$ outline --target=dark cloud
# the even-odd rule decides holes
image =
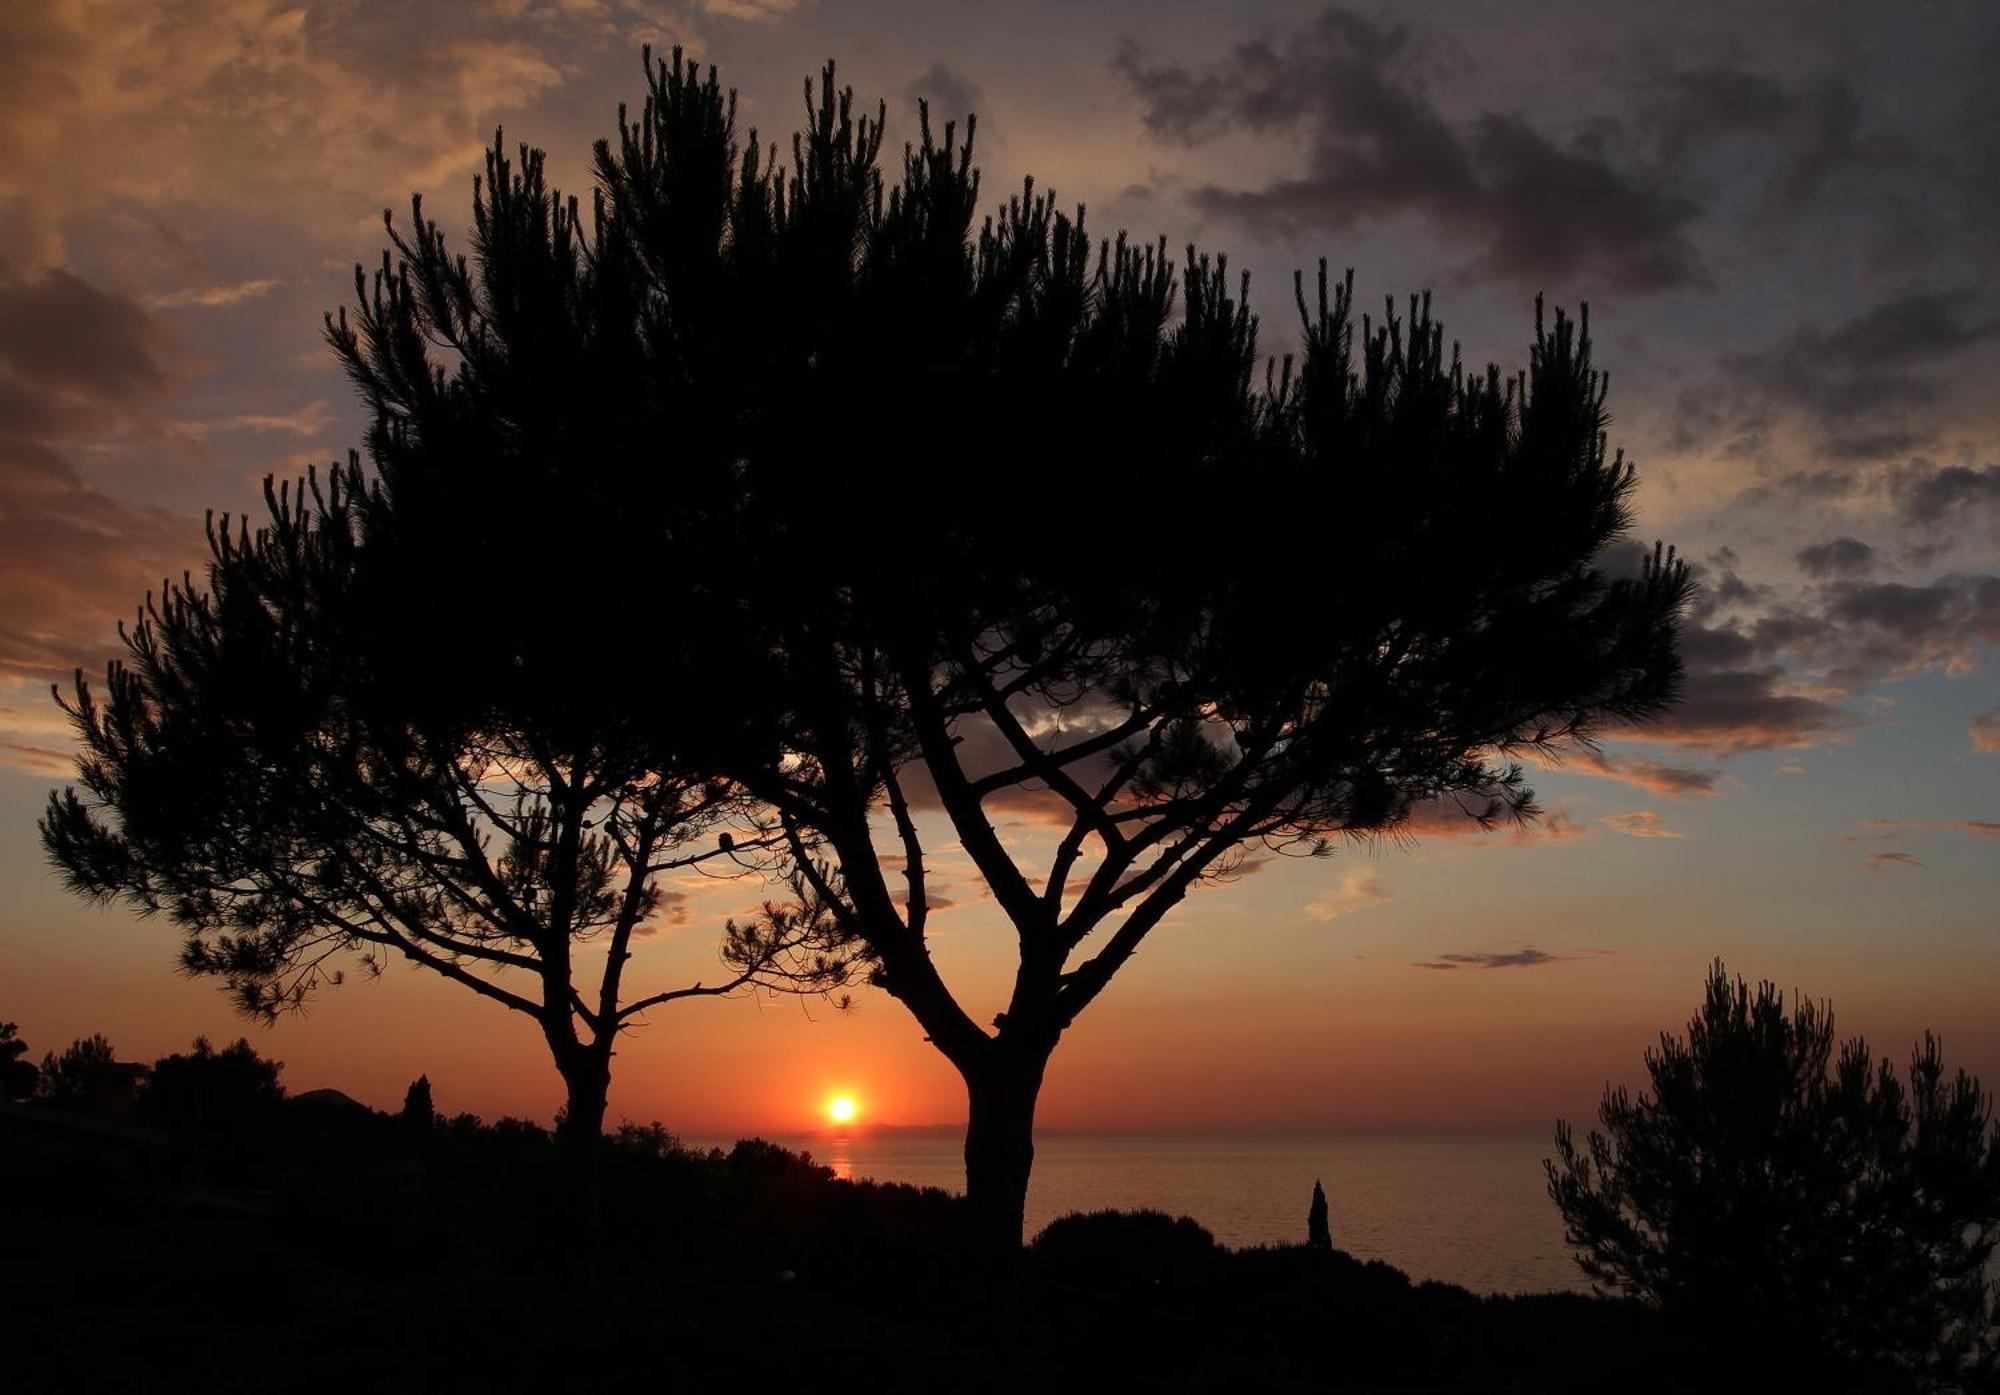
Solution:
[[[1556,956],[1532,947],[1526,947],[1515,951],[1492,953],[1448,953],[1439,955],[1435,961],[1421,961],[1412,966],[1434,970],[1453,970],[1463,968],[1498,969],[1503,968],[1534,967],[1563,961],[1566,956]]]
[[[1901,870],[1921,869],[1924,865],[1912,855],[1899,852],[1879,852],[1869,854],[1863,861],[1862,866],[1865,871],[1878,874]]]
[[[1798,324],[1756,347],[1721,356],[1718,371],[1678,390],[1672,440],[1676,449],[1719,453],[1759,462],[1770,460],[1788,425],[1801,425],[1812,448],[1811,457],[1744,491],[1739,501],[1747,506],[1808,505],[1854,495],[1881,482],[1873,469],[1945,442],[1956,411],[1951,399],[1962,387],[1974,356],[1986,362],[2000,330],[1990,297],[1982,291],[1908,287],[1839,321]],[[1901,510],[1914,517],[1918,509],[1937,514],[1996,487],[1977,471],[1958,470],[1925,487],[1938,468],[1922,460],[1888,479]]]
[[[1023,824],[1046,829],[1069,829],[1075,818],[1075,810],[1065,797],[1038,780],[1025,780],[993,790],[982,802],[992,818],[1003,822]],[[1000,729],[982,714],[970,714],[960,717],[953,729],[958,760],[969,781],[1018,768],[1021,761]],[[914,811],[940,812],[943,806],[924,762],[909,762],[898,772],[906,799]],[[1066,742],[1087,737],[1095,731],[1090,714],[1078,709],[1067,714],[1071,721],[1066,732],[1035,732],[1038,744],[1046,751],[1059,751]],[[1073,763],[1068,772],[1087,788],[1094,788],[1111,770],[1108,753]]]
[[[1720,616],[1713,598],[1705,596],[1683,628],[1680,647],[1687,673],[1683,698],[1660,722],[1618,733],[1719,755],[1810,745],[1856,723],[1842,703],[1872,684],[1938,669],[1962,673],[1977,664],[1982,649],[2000,647],[2000,574],[1948,574],[1926,584],[1839,578],[1813,587],[1803,599],[1737,618]]]
[[[1610,756],[1601,751],[1584,750],[1567,759],[1565,764],[1579,772],[1612,780],[1671,799],[1682,800],[1720,795],[1721,771],[1673,765],[1629,756]]]
[[[1467,123],[1445,116],[1422,83],[1431,49],[1416,31],[1332,7],[1294,34],[1239,43],[1226,61],[1198,69],[1125,47],[1112,65],[1140,99],[1145,127],[1158,139],[1192,145],[1237,127],[1254,132],[1301,130],[1307,143],[1302,171],[1256,188],[1203,187],[1194,193],[1197,206],[1213,214],[1302,236],[1405,215],[1419,217],[1452,241],[1471,244],[1474,270],[1542,284],[1581,277],[1596,286],[1649,292],[1697,282],[1703,273],[1687,231],[1700,210],[1654,171],[1629,168],[1611,156],[1612,127],[1601,121],[1576,138],[1560,139],[1513,113],[1488,112]]]
[[[693,922],[694,916],[692,904],[693,896],[689,891],[663,887],[659,892],[659,906],[655,913],[635,928],[634,937],[641,940],[656,937],[671,928],[685,927]]]
[[[1844,366],[1871,366],[1879,368],[1906,368],[1937,363],[2000,333],[2000,324],[1972,317],[1977,298],[1971,294],[1918,290],[1885,301],[1816,336],[1815,354]]]
[[[1928,460],[1917,458],[1890,475],[1891,495],[1905,519],[1924,526],[1938,525],[1974,511],[2000,509],[2000,464],[1975,467],[1960,465],[1939,466]]]
[[[1885,428],[1880,414],[1904,412],[1936,401],[1944,386],[1937,369],[1958,355],[1992,338],[2000,326],[1976,315],[1974,295],[1921,289],[1906,291],[1831,326],[1799,326],[1762,351],[1735,355],[1725,360],[1726,392],[1801,410],[1824,428],[1837,450],[1853,459],[1903,448],[1913,439],[1906,430]]]
[[[1766,155],[1755,180],[1771,203],[1784,211],[1794,211],[1839,172],[1862,166],[1880,166],[1902,151],[1906,143],[1884,134],[1864,131],[1862,101],[1850,82],[1838,74],[1822,73],[1796,85],[1740,66],[1714,64],[1675,70],[1649,80],[1655,96],[1644,118],[1658,144],[1662,165],[1681,169],[1727,142],[1755,141]]]
[[[944,121],[962,121],[970,114],[978,114],[980,131],[990,137],[992,130],[983,89],[957,70],[940,60],[932,63],[924,73],[905,86],[904,94],[913,107],[920,101],[928,102],[935,129],[941,139]]]
[[[1795,96],[1773,77],[1741,68],[1716,65],[1672,71],[1655,79],[1659,91],[1651,115],[1661,143],[1672,156],[1683,156],[1695,147],[1718,136],[1771,133],[1781,128],[1795,108]]]
[[[1694,567],[1699,586],[1693,607],[1682,627],[1678,646],[1685,670],[1681,698],[1661,719],[1617,728],[1608,735],[1659,743],[1725,757],[1747,752],[1808,746],[1854,723],[1825,685],[1800,683],[1792,671],[1790,649],[1821,640],[1829,627],[1823,616],[1783,605],[1772,588],[1747,581],[1738,573],[1739,557],[1725,546]],[[1575,757],[1577,769],[1675,799],[1718,795],[1722,772],[1585,751]]]
[[[1681,700],[1661,721],[1621,733],[1724,756],[1753,751],[1806,746],[1852,723],[1835,702],[1795,687],[1784,665],[1751,634],[1729,623],[1705,624],[1697,621],[1684,626],[1680,644],[1687,675]]]
[[[64,453],[72,436],[107,434],[147,412],[166,383],[157,328],[138,304],[57,269],[0,283],[0,677],[35,692],[35,702],[0,712],[0,728],[7,736],[0,759],[46,772],[62,742],[42,685],[66,677],[77,666],[95,670],[116,648],[115,626],[164,575],[178,573],[198,555],[202,537],[197,525],[163,510],[134,506],[84,483]]]
[[[9,404],[13,427],[41,428],[45,423],[22,419],[30,408],[29,399],[116,401],[161,390],[167,381],[158,359],[160,336],[148,314],[130,299],[101,290],[66,270],[50,269],[30,278],[0,282],[0,375],[20,391]]]
[[[1875,550],[1868,544],[1849,536],[1841,536],[1802,549],[1795,555],[1800,568],[1810,576],[1821,578],[1832,576],[1847,577],[1864,577],[1872,571],[1876,558]]]
[[[1975,665],[1979,646],[2000,647],[2000,575],[1948,575],[1923,586],[1892,582],[1840,582],[1824,588],[1823,630],[1801,649],[1818,658],[1832,677],[1853,686],[1881,677],[1900,677],[1934,667],[1963,671]]]

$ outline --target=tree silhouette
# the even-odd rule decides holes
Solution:
[[[399,1117],[406,1128],[416,1134],[432,1129],[438,1117],[434,1106],[432,1088],[427,1075],[420,1075],[407,1089]]]
[[[1332,1244],[1329,1221],[1329,1209],[1327,1199],[1320,1181],[1316,1179],[1308,1212],[1308,1234],[1307,1243],[1310,1248],[1331,1250]]]
[[[33,1062],[25,1059],[29,1049],[26,1043],[19,1039],[17,1023],[0,1023],[0,1100],[15,1102],[28,1099],[35,1094],[39,1074]]]
[[[261,1057],[243,1037],[218,1052],[205,1036],[196,1038],[190,1051],[158,1058],[136,1100],[134,1114],[138,1122],[168,1131],[183,1154],[206,1164],[247,1171],[259,1153],[271,1148],[271,1136],[285,1093],[279,1079],[284,1063]]]
[[[44,1054],[38,1073],[36,1099],[67,1111],[113,1113],[129,1102],[135,1079],[145,1070],[142,1066],[117,1062],[112,1044],[100,1033],[76,1039],[59,1054],[52,1052]]]
[[[1596,1284],[1659,1304],[1733,1359],[1763,1360],[1799,1376],[1823,1357],[1867,1389],[1965,1389],[1993,1376],[2000,1349],[1986,1267],[2000,1238],[2000,1142],[1992,1134],[1990,1101],[1964,1071],[1946,1076],[1937,1039],[1927,1034],[1903,1081],[1857,1037],[1837,1046],[1832,1009],[1801,998],[1787,1015],[1783,998],[1767,981],[1753,992],[1714,963],[1703,1002],[1684,1039],[1665,1034],[1645,1058],[1651,1093],[1606,1089],[1597,1130],[1580,1145],[1565,1122],[1557,1125],[1558,1159],[1544,1165],[1580,1267]]]
[[[1535,813],[1514,754],[1587,738],[1603,721],[1654,716],[1674,694],[1686,571],[1660,550],[1615,579],[1597,561],[1627,527],[1633,468],[1606,450],[1604,392],[1584,327],[1560,314],[1538,326],[1526,375],[1466,374],[1424,301],[1353,331],[1351,283],[1297,285],[1303,348],[1261,373],[1256,323],[1223,260],[1098,242],[1030,184],[972,232],[979,191],[969,134],[921,132],[887,198],[876,165],[883,116],[857,115],[827,68],[785,178],[733,142],[732,104],[678,56],[650,71],[650,101],[598,160],[613,219],[599,247],[629,237],[645,296],[651,389],[673,403],[679,469],[713,483],[688,495],[733,501],[701,519],[737,562],[739,628],[713,669],[742,675],[778,739],[720,750],[734,781],[773,809],[801,877],[872,956],[872,980],[904,1003],[968,1087],[967,1186],[994,1253],[1018,1248],[1038,1094],[1055,1044],[1174,907],[1200,884],[1228,880],[1254,852],[1314,853],[1393,830],[1440,800],[1482,821]],[[927,941],[939,833],[961,846],[1019,941],[1012,993],[989,1027],[977,1022],[937,971]],[[1005,830],[1027,811],[1047,840]]]
[[[489,153],[465,258],[418,204],[332,338],[372,414],[369,484],[353,464],[326,494],[272,496],[272,526],[252,540],[219,530],[209,600],[183,585],[146,619],[102,712],[79,690],[85,786],[121,833],[75,798],[51,806],[46,836],[82,886],[121,890],[194,926],[189,964],[230,973],[258,1007],[349,943],[406,954],[538,1018],[587,1118],[599,1117],[604,1055],[621,1013],[573,996],[566,948],[576,932],[624,925],[665,847],[679,866],[712,856],[723,811],[746,818],[753,837],[722,851],[787,877],[795,904],[769,914],[756,942],[851,944],[967,1084],[967,1185],[990,1253],[1018,1251],[1037,1097],[1056,1042],[1178,903],[1264,852],[1312,854],[1395,830],[1436,802],[1486,822],[1536,812],[1516,758],[1657,713],[1673,694],[1686,571],[1660,550],[1615,577],[1598,562],[1627,529],[1633,468],[1605,449],[1604,389],[1583,324],[1539,319],[1526,374],[1465,373],[1425,301],[1353,328],[1351,282],[1297,285],[1303,347],[1269,363],[1225,260],[1094,239],[1030,182],[979,227],[971,129],[922,127],[892,190],[877,167],[884,128],[824,71],[785,170],[755,136],[737,144],[734,97],[680,56],[648,66],[645,108],[598,148],[591,215],[546,187],[540,152]],[[982,1027],[941,976],[928,951],[939,839],[961,846],[1019,940],[1007,1007]],[[485,975],[515,967],[546,991],[514,999]],[[1047,840],[1008,832],[1025,815]]]
[[[74,890],[168,916],[184,930],[182,969],[222,979],[247,1014],[269,1018],[342,978],[344,958],[375,974],[397,955],[535,1020],[567,1088],[561,1130],[571,1146],[579,1260],[588,1266],[596,1246],[596,1161],[615,1041],[637,1017],[665,1003],[762,986],[812,992],[836,989],[846,975],[842,935],[811,898],[726,927],[717,980],[631,992],[626,965],[666,904],[664,879],[732,862],[770,841],[768,831],[730,821],[741,803],[706,774],[689,774],[666,741],[633,736],[616,709],[577,700],[575,677],[603,659],[580,571],[552,573],[544,582],[574,616],[543,615],[539,631],[503,602],[469,603],[458,568],[497,549],[469,504],[457,530],[436,530],[407,547],[389,501],[401,478],[386,446],[375,481],[364,483],[358,462],[295,489],[266,482],[267,525],[211,521],[205,586],[187,577],[148,599],[100,693],[79,676],[65,706],[81,744],[77,787],[52,795],[40,825],[45,847]]]

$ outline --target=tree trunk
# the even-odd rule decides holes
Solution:
[[[1047,1060],[1045,1053],[1030,1056],[1010,1055],[986,1063],[978,1070],[967,1074],[969,1118],[965,1142],[966,1192],[971,1213],[973,1260],[997,1272],[1010,1272],[1018,1263],[1023,1237],[1025,1200],[1033,1162],[1035,1107]]]
[[[601,1165],[602,1126],[607,1104],[609,1071],[601,1062],[585,1061],[563,1071],[568,1095],[556,1133],[560,1159],[559,1184],[563,1188],[558,1213],[563,1229],[563,1242],[573,1279],[582,1284],[594,1284],[598,1275],[602,1245]]]

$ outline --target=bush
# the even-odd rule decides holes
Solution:
[[[1659,1048],[1645,1055],[1652,1091],[1633,1100],[1624,1089],[1608,1090],[1599,1111],[1603,1128],[1580,1146],[1565,1122],[1556,1127],[1560,1162],[1547,1162],[1549,1185],[1582,1268],[1598,1285],[1656,1303],[1708,1347],[1800,1377],[1815,1370],[1877,1390],[1961,1389],[1995,1377],[1995,1302],[1985,1272],[2000,1232],[2000,1149],[1992,1135],[1990,1101],[1964,1071],[1946,1077],[1937,1040],[1927,1034],[1903,1081],[1858,1038],[1836,1047],[1831,1008],[1801,1000],[1789,1014],[1773,985],[1730,982],[1719,960],[1709,974],[1704,1002],[1683,1040],[1663,1034]]]

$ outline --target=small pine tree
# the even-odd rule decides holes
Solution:
[[[428,1131],[437,1120],[431,1085],[426,1074],[421,1074],[408,1087],[402,1107],[400,1117],[405,1126],[417,1131]]]
[[[1732,983],[1717,960],[1685,1040],[1665,1034],[1645,1059],[1652,1091],[1633,1098],[1622,1088],[1608,1090],[1600,1107],[1601,1128],[1579,1144],[1565,1121],[1556,1127],[1559,1159],[1545,1163],[1548,1186],[1584,1273],[1599,1286],[1657,1304],[1730,1361],[1773,1362],[1796,1378],[1818,1361],[1829,1377],[1875,1391],[1986,1389],[2000,1359],[2000,1330],[1986,1271],[2000,1237],[2000,1141],[1993,1138],[1991,1104],[1974,1076],[1945,1074],[1938,1041],[1927,1034],[1903,1080],[1858,1037],[1837,1046],[1831,1007],[1801,999],[1789,1012],[1772,984]]]
[[[1332,1250],[1327,1199],[1320,1181],[1316,1179],[1308,1215],[1308,1246],[1315,1249]]]

